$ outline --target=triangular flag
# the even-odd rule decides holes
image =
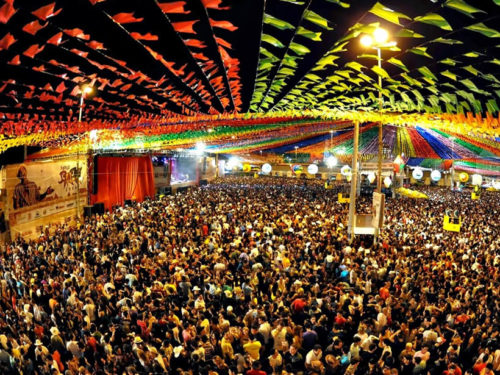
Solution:
[[[131,31],[130,36],[137,40],[144,40],[151,41],[155,41],[159,39],[158,36],[152,34],[148,32],[149,33],[144,34],[144,35],[137,32],[132,32]]]
[[[57,86],[55,91],[59,93],[62,93],[67,89],[65,85],[64,86],[64,82],[62,82]]]
[[[176,2],[164,3],[158,3],[159,7],[161,8],[164,13],[188,14],[191,12],[184,9],[186,2],[184,1],[174,1]]]
[[[84,34],[84,31],[78,28],[73,28],[75,29],[64,29],[64,33],[65,33],[70,36],[85,40],[90,40],[90,35]]]
[[[7,64],[14,65],[19,65],[21,64],[20,57],[21,56],[17,55]]]
[[[61,43],[63,34],[64,33],[60,32],[56,34],[49,39],[48,39],[46,43],[51,44],[58,46]]]
[[[172,25],[174,29],[178,32],[185,33],[189,33],[196,34],[196,33],[193,29],[194,24],[198,21],[183,21],[181,22],[173,22]]]
[[[202,41],[195,39],[187,39],[185,40],[184,41],[185,45],[192,47],[199,48],[206,48],[206,46]]]
[[[33,35],[35,35],[40,29],[44,28],[47,24],[47,22],[45,25],[41,25],[38,20],[33,21],[25,25],[22,29],[24,31]]]
[[[8,33],[0,40],[0,51],[3,50],[7,50],[10,46],[16,42],[16,40],[12,34]]]
[[[62,8],[55,12],[54,11],[55,6],[55,2],[48,5],[42,7],[37,10],[31,13],[40,19],[45,21],[48,18],[55,16],[61,12]]]
[[[228,7],[220,7],[220,5],[222,2],[222,0],[202,0],[203,5],[207,8],[209,8],[221,10],[226,10],[231,9]]]
[[[89,47],[95,50],[101,49],[105,49],[103,43],[102,43],[95,41],[91,41],[87,43],[86,43]]]
[[[211,26],[225,29],[230,31],[234,31],[238,29],[238,27],[234,26],[231,22],[222,20],[223,21],[218,21],[211,19],[210,18],[210,22]]]
[[[16,11],[13,6],[13,1],[7,1],[0,9],[0,23],[2,23],[6,24],[9,20],[16,12]]]
[[[45,48],[45,46],[39,47],[38,43],[34,45],[30,46],[27,50],[23,52],[23,55],[33,58]]]
[[[119,13],[112,17],[114,21],[115,21],[121,24],[135,23],[144,21],[143,20],[143,18],[137,18],[135,17],[133,12],[131,13]]]

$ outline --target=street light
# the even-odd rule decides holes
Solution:
[[[396,46],[396,41],[389,42],[389,35],[388,31],[382,28],[376,28],[371,35],[366,34],[361,37],[360,42],[366,48],[374,48],[377,52],[377,60],[379,69],[382,69],[382,60],[381,49]],[[381,193],[382,183],[382,168],[383,146],[383,126],[381,116],[383,109],[382,84],[382,77],[378,73],[378,96],[380,120],[378,126],[378,152],[377,175],[377,200],[382,199]],[[349,231],[352,236],[354,233],[355,219],[356,186],[354,182],[351,186],[350,206],[349,219],[350,226]],[[355,135],[353,157],[353,167],[357,165],[359,134],[359,125],[356,121],[355,126]],[[380,222],[375,225],[375,231],[374,242],[377,239],[380,228]],[[374,212],[375,218],[382,217],[383,212]],[[382,207],[383,205],[377,204],[376,207]],[[374,194],[374,204],[376,198]],[[381,208],[376,209],[381,211]]]
[[[382,69],[382,62],[381,49],[384,48],[396,46],[396,42],[388,42],[389,36],[388,31],[382,28],[378,28],[373,31],[372,35],[366,34],[361,37],[360,41],[363,46],[367,48],[373,48],[377,50],[377,55],[378,67]],[[383,125],[381,119],[379,123],[378,144],[378,157],[377,180],[377,192],[381,194],[382,178],[382,169],[383,139]],[[382,86],[382,78],[380,74],[378,77],[378,91],[379,111],[381,115],[383,109]]]
[[[93,87],[88,85],[86,85],[81,88],[81,94],[79,112],[79,122],[83,121],[82,120],[82,113],[85,95],[88,95],[92,93],[93,91]]]
[[[80,163],[80,148],[77,148],[77,177],[76,181],[77,187],[76,198],[76,202],[77,218],[79,222],[80,220]],[[85,95],[91,94],[93,91],[93,87],[89,85],[85,85],[81,87],[81,96],[80,100],[79,113],[78,122],[82,122],[82,114]],[[89,133],[89,151],[90,149],[90,139],[91,133]],[[87,200],[89,197],[87,195]]]

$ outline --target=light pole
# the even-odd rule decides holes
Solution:
[[[382,169],[383,147],[383,125],[381,116],[383,110],[382,83],[382,77],[379,71],[378,74],[378,94],[379,116],[380,117],[378,127],[378,151],[377,174],[377,192],[374,196],[374,206],[378,212],[374,212],[374,219],[380,218],[380,221],[373,220],[375,229],[374,238],[374,243],[376,243],[383,218],[383,204],[375,203],[383,201],[383,198],[381,194],[382,182]],[[396,42],[388,42],[389,34],[385,29],[380,28],[376,28],[371,35],[366,34],[361,37],[360,41],[363,46],[367,48],[374,48],[377,52],[377,60],[379,70],[382,69],[382,56],[381,49],[384,48],[396,46]],[[351,203],[353,200],[351,195],[351,197]],[[357,142],[354,143],[357,147]]]
[[[377,52],[378,69],[382,69],[382,62],[381,49],[384,48],[396,46],[396,42],[388,42],[389,34],[385,29],[379,28],[374,30],[372,35],[365,34],[360,41],[362,45],[368,48],[374,48]],[[381,194],[382,180],[382,165],[383,143],[383,127],[382,120],[381,117],[378,125],[378,150],[377,183],[377,192]],[[378,94],[379,114],[381,116],[383,109],[382,84],[382,76],[378,73]]]
[[[452,143],[451,147],[452,151],[452,156],[451,154],[452,159],[451,172],[451,177],[450,190],[453,191],[454,183],[454,142],[456,138],[452,136],[452,137],[449,138]]]
[[[79,120],[77,121],[81,122],[82,120],[82,115],[83,107],[85,96],[86,94],[90,94],[93,92],[93,88],[90,86],[86,85],[84,86],[83,86],[81,90],[81,94],[79,110]]]
[[[298,146],[294,146],[295,152],[295,157],[297,163],[297,152]]]
[[[76,180],[77,184],[76,201],[77,219],[80,220],[80,179],[81,175],[80,168],[80,150],[81,149],[77,148],[77,169],[76,167],[77,173]],[[90,94],[94,91],[92,87],[93,86],[85,85],[81,88],[81,95],[79,109],[79,115],[78,122],[82,122],[82,114],[85,95]]]
[[[358,154],[359,132],[359,122],[355,120],[354,127],[354,142],[353,149],[352,172],[352,176],[350,194],[349,206],[348,227],[348,235],[351,242],[354,237],[355,220],[356,202],[357,189],[358,171]]]

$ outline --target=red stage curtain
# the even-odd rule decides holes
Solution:
[[[143,157],[99,157],[97,164],[97,194],[92,196],[92,203],[100,202],[104,203],[105,208],[109,210],[115,205],[123,205],[125,200],[132,200],[142,202],[146,196],[153,198],[155,194],[155,190],[153,168],[151,160],[149,156]]]

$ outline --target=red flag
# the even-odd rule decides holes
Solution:
[[[14,65],[19,65],[21,64],[20,57],[21,56],[17,55],[7,64]]]
[[[220,5],[222,2],[222,0],[202,0],[203,5],[207,8],[209,8],[221,10],[226,10],[231,9],[228,7],[220,7]]]
[[[60,32],[56,34],[49,39],[48,39],[46,43],[51,44],[58,46],[61,43],[63,34],[64,33]]]
[[[37,10],[32,12],[32,14],[36,16],[38,18],[45,21],[48,18],[55,16],[61,12],[62,8],[55,12],[54,11],[55,6],[55,2],[48,5],[42,7]]]
[[[202,41],[195,39],[187,39],[184,41],[185,45],[192,47],[199,48],[206,48],[206,46]]]
[[[82,57],[87,58],[88,54],[88,52],[86,52],[76,49],[71,49],[70,52],[71,52]]]
[[[53,91],[53,87],[49,84],[51,83],[47,83],[43,88],[45,90],[49,91]]]
[[[110,86],[115,88],[123,84],[123,81],[120,79],[116,79]]]
[[[32,69],[36,71],[43,72],[45,71],[45,67],[43,64],[37,67],[33,67]]]
[[[93,49],[97,50],[100,49],[104,49],[104,44],[96,41],[91,41],[87,43],[87,47],[88,46]]]
[[[0,9],[0,23],[2,23],[6,24],[9,20],[16,12],[16,11],[13,6],[13,1],[7,1]]]
[[[23,52],[23,55],[33,58],[45,48],[45,46],[39,47],[38,43],[34,45],[30,46],[27,50]]]
[[[62,82],[57,86],[55,91],[59,93],[62,93],[67,89],[65,85],[64,86],[64,82]]]
[[[218,21],[211,19],[210,18],[210,22],[211,26],[225,29],[230,31],[234,31],[238,29],[238,27],[234,26],[231,22],[222,20],[223,21]]]
[[[202,53],[195,53],[194,52],[193,57],[199,60],[203,60],[206,61],[210,59],[207,57]]]
[[[128,91],[132,86],[132,84],[127,84],[123,86],[119,89],[123,92],[124,91]]]
[[[16,40],[12,34],[8,33],[0,40],[0,51],[3,50],[7,50],[10,46],[16,42]]]
[[[149,32],[143,35],[137,32],[131,32],[130,34],[134,39],[139,40],[155,41],[159,39],[158,36],[154,35],[150,33]]]
[[[106,1],[104,0],[89,0],[92,5],[94,5],[100,2]]]
[[[193,29],[194,24],[198,21],[184,21],[182,22],[173,22],[172,25],[174,29],[178,32],[185,33],[189,33],[196,34],[196,33]]]
[[[158,3],[159,7],[161,8],[164,13],[173,13],[184,14],[188,14],[191,12],[184,9],[186,2],[184,1],[174,1],[176,2],[164,3]]]
[[[119,22],[117,23],[123,24],[141,22],[143,21],[143,18],[135,18],[133,11],[132,13],[119,13],[112,17],[114,21]]]
[[[84,34],[84,31],[78,28],[73,28],[75,29],[65,29],[64,31],[67,35],[81,39],[86,40],[90,40],[90,36],[86,34]]]
[[[33,21],[25,25],[22,29],[24,31],[33,35],[34,35],[41,29],[45,27],[48,23],[44,24],[46,25],[41,25],[38,20]]]
[[[223,39],[218,37],[215,37],[216,42],[220,45],[221,45],[230,49],[232,48],[231,44]]]

